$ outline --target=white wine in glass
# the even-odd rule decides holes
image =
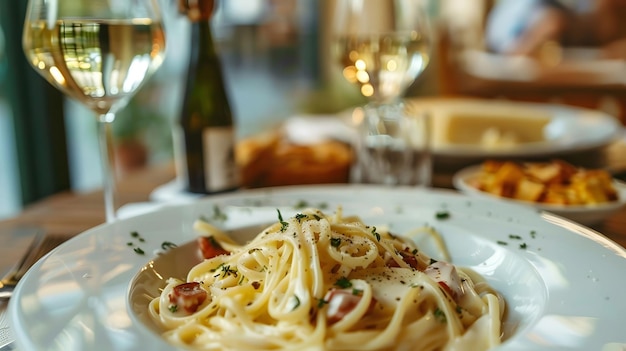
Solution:
[[[361,94],[373,102],[381,104],[386,103],[394,103],[423,71],[428,65],[430,52],[429,39],[418,32],[408,32],[404,33],[389,33],[375,34],[362,37],[356,36],[339,37],[336,42],[338,56],[343,68],[343,75],[350,82],[360,86]]]
[[[343,69],[343,75],[349,82],[359,85],[361,93],[373,104],[385,104],[396,103],[408,87],[428,66],[432,40],[429,20],[423,8],[423,0],[336,0],[334,40],[336,57]]]
[[[368,99],[368,104],[363,107],[364,115],[360,123],[361,137],[357,144],[359,182],[395,185],[430,185],[430,160],[427,137],[427,122],[427,117],[407,118],[402,100],[405,91],[428,66],[432,43],[432,34],[424,0],[334,0],[333,53],[345,79],[359,87],[361,94]]]
[[[93,0],[29,0],[23,35],[23,46],[27,59],[38,72],[63,93],[85,105],[97,115],[103,172],[105,207],[107,223],[115,219],[116,204],[114,163],[111,149],[108,123],[113,122],[116,112],[125,106],[145,81],[162,64],[165,47],[165,37],[159,8],[155,0],[123,0],[115,1]]]

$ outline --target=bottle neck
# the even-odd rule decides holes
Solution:
[[[180,13],[185,15],[193,22],[201,21],[205,21],[209,20],[212,16],[214,12],[215,4],[215,0],[178,0],[178,9]]]
[[[196,57],[201,58],[209,58],[217,56],[213,40],[211,25],[210,21],[206,20],[207,21],[197,21],[191,23],[191,54]]]

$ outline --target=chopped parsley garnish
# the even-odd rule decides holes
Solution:
[[[282,232],[286,231],[287,227],[288,227],[288,223],[284,221],[281,213],[279,209],[277,209],[278,217],[279,221],[281,225],[280,231]]]
[[[311,207],[311,205],[305,200],[299,200],[294,206],[295,209],[301,209],[309,207]],[[320,209],[326,209],[328,206],[328,204],[324,202],[320,203],[319,203],[317,207]]]
[[[145,242],[145,239],[142,237],[140,235],[137,231],[132,231],[130,234],[131,237],[136,240],[140,242]],[[145,253],[142,249],[138,247],[134,247],[133,249],[135,253],[136,253],[140,255],[144,255]],[[134,244],[133,242],[127,242],[127,246],[131,247],[135,245]]]
[[[213,207],[213,216],[212,218],[217,221],[226,221],[228,217],[227,216],[224,212],[222,212],[219,206],[215,205]]]
[[[296,295],[294,295],[295,303],[294,308],[293,306],[292,311],[296,309],[300,306],[301,302],[298,296]]]
[[[177,245],[173,243],[168,241],[164,241],[161,245],[161,247],[164,251],[165,250],[171,249],[177,247]]]
[[[219,206],[215,205],[214,207],[213,205],[213,218],[218,221],[222,221],[222,222],[228,219],[228,217],[222,210]]]
[[[309,206],[308,202],[304,200],[300,200],[293,206],[297,209],[301,209],[305,208]]]
[[[217,249],[221,249],[222,248],[218,241],[216,240],[214,236],[208,236],[207,238],[211,246],[212,247]]]
[[[210,272],[214,272],[218,270],[222,269],[222,267],[226,264],[222,263],[215,268],[210,270]]]
[[[233,269],[230,268],[230,265],[226,265],[222,264],[219,268],[221,268],[221,272],[219,274],[215,275],[215,277],[222,276],[222,278],[226,278],[225,277],[232,274],[233,275],[236,277],[237,275],[237,271]]]
[[[307,215],[301,213],[297,213],[299,214],[296,214],[295,218],[300,222],[302,219],[306,219],[307,217]]]
[[[218,205],[214,205],[213,208],[213,215],[209,218],[203,215],[199,216],[199,219],[203,221],[208,223],[215,222],[222,222],[227,221],[228,217],[221,209]]]
[[[372,230],[372,234],[376,237],[377,241],[380,241],[381,239],[381,238],[380,234],[376,232],[376,227],[374,226]]]
[[[317,306],[318,308],[322,308],[324,305],[328,303],[328,301],[327,301],[322,298],[320,298],[319,300],[318,298],[318,302]]]
[[[331,238],[330,241],[331,246],[334,247],[339,247],[341,244],[341,239],[339,238]]]
[[[447,211],[438,211],[435,216],[437,220],[438,219],[446,219],[450,217],[450,213]]]
[[[535,232],[534,230],[530,232],[531,239],[532,238],[534,239],[536,236],[536,230]]]
[[[499,240],[498,239],[497,244],[502,245],[508,245],[508,243],[504,241]]]
[[[429,264],[432,264],[438,262],[436,259],[430,258]]]
[[[335,283],[335,285],[339,287],[344,289],[352,287],[352,282],[351,284],[350,280],[345,277],[340,277]]]
[[[133,231],[132,233],[131,231],[131,237],[135,238],[136,239],[141,242],[144,242],[145,240],[144,238],[140,236],[140,235],[137,231]]]
[[[521,240],[522,238],[521,236],[512,234],[509,234],[509,236],[507,236],[511,239]]]
[[[176,305],[169,305],[168,308],[169,311],[173,313],[177,312],[178,308],[178,306]]]
[[[447,321],[446,315],[445,314],[441,309],[437,308],[436,308],[434,312],[435,319],[441,323],[446,323]]]
[[[356,296],[360,296],[363,292],[363,291],[364,290],[360,289],[353,288],[352,293],[352,294]]]
[[[525,249],[527,248],[527,244],[525,243],[521,243],[519,246],[520,249]]]

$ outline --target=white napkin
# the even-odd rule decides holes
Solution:
[[[7,313],[8,301],[0,301],[0,349],[5,350],[4,347],[6,346],[14,340],[14,336],[10,328]],[[13,346],[9,346],[6,351],[11,350],[15,350]]]
[[[286,135],[290,142],[297,144],[308,145],[322,142],[328,140],[337,140],[349,143],[353,141],[356,134],[355,128],[349,125],[343,117],[338,115],[297,115],[286,120],[283,127]]]

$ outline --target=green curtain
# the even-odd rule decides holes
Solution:
[[[8,100],[13,116],[20,182],[23,204],[26,205],[50,195],[70,188],[70,181],[63,109],[63,95],[40,76],[27,62],[21,46],[21,38],[27,0],[16,0],[14,1],[0,1],[0,23],[5,39],[5,56],[0,62],[0,86],[0,93]]]

